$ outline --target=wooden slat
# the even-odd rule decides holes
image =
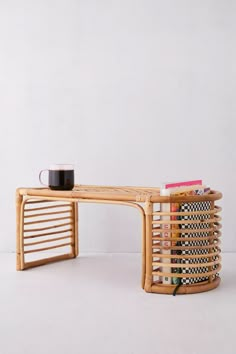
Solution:
[[[65,223],[57,225],[50,226],[41,228],[33,229],[24,229],[24,232],[35,232],[40,231],[47,230],[55,228],[63,227],[65,226],[72,225],[72,222],[68,222],[70,223]]]
[[[208,258],[214,256],[219,256],[220,252],[220,250],[218,250],[218,251],[210,253],[205,254],[187,255],[168,255],[168,256],[159,252],[154,252],[152,255],[153,258],[157,258],[161,259],[164,258],[179,259],[183,260],[188,259],[195,259]],[[199,265],[200,266],[201,266],[200,262]],[[180,263],[175,263],[178,264]],[[177,265],[176,266],[177,268]]]
[[[27,201],[26,205],[27,204],[34,204],[43,203],[47,203],[56,202],[52,200],[49,200],[45,199],[47,200],[41,199],[39,200],[31,200]]]
[[[27,218],[31,218],[45,216],[59,214],[71,213],[71,208],[70,210],[66,210],[54,212],[44,213],[35,214],[27,215],[24,216],[25,220]]]
[[[196,246],[170,246],[168,247],[164,246],[157,244],[159,245],[154,245],[153,244],[152,249],[158,249],[175,250],[197,250],[208,249],[212,248],[212,245]],[[218,247],[217,245],[221,244],[220,243],[220,241],[218,239],[217,242],[214,243],[214,247]]]
[[[195,241],[199,241],[212,240],[217,239],[221,236],[219,235],[215,235],[213,236],[206,236],[198,237],[200,236],[190,237],[165,237],[165,241],[174,241],[178,242]],[[161,237],[155,236],[151,238],[153,239],[151,240],[156,241],[163,241],[163,238]],[[174,234],[174,231],[173,232]]]
[[[158,220],[154,220],[153,219],[152,224],[169,225],[179,225],[200,224],[216,223],[219,222],[221,219],[221,217],[217,216],[217,217],[212,219],[194,220]],[[167,215],[169,215],[168,213]]]
[[[38,260],[27,262],[25,262],[24,267],[24,269],[28,269],[29,268],[46,264],[58,261],[65,260],[73,258],[73,255],[71,254],[64,254],[62,255],[54,256]]]
[[[36,249],[25,251],[23,252],[26,254],[30,253],[34,253],[44,251],[50,250],[63,247],[70,246],[71,246],[71,241],[70,243],[66,243],[62,244],[49,247],[42,248]]]
[[[158,212],[156,211],[151,215],[156,216],[166,216],[164,215],[173,216],[181,216],[198,215],[203,215],[208,214],[210,215],[218,213],[222,210],[222,208],[217,206],[217,208],[215,205],[215,209],[211,210],[200,211],[182,212]]]
[[[24,223],[25,227],[26,225],[30,225],[34,224],[43,223],[57,221],[69,219],[73,219],[72,218],[71,216],[65,216],[67,217],[56,218],[41,220],[34,221],[30,222],[26,222]]]
[[[62,240],[70,238],[72,238],[72,235],[68,235],[68,236],[53,238],[54,239],[49,239],[35,242],[25,243],[24,242],[24,246],[29,247],[27,246],[32,246],[44,243],[53,242]]]
[[[170,233],[181,234],[183,233],[188,234],[197,233],[206,232],[210,232],[212,231],[217,232],[221,229],[221,225],[217,225],[217,226],[213,228],[209,228],[193,229],[174,229],[174,232],[173,229],[168,229],[154,228],[152,229],[152,233],[157,233],[161,234],[163,233],[167,233],[172,234]]]
[[[23,255],[21,251],[21,242],[23,235],[21,226],[22,224],[21,219],[22,221],[21,208],[21,207],[23,199],[22,195],[19,194],[17,189],[16,194],[16,270],[22,270],[21,263],[22,263],[21,260],[23,256]]]
[[[55,232],[44,233],[40,234],[25,236],[24,239],[29,239],[33,238],[42,237],[46,236],[55,235],[68,232],[72,231],[72,228],[70,228],[68,229],[62,230]]]
[[[79,253],[79,241],[78,224],[78,205],[79,204],[75,203],[73,205],[74,224],[73,228],[74,244],[74,253],[75,257],[77,257]]]
[[[25,213],[26,212],[36,211],[49,209],[56,208],[63,208],[67,207],[68,209],[68,206],[70,210],[71,209],[71,205],[68,203],[69,204],[52,205],[44,207],[34,208],[29,208],[25,209]],[[26,205],[26,207],[28,203],[27,201]]]

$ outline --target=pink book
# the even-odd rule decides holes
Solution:
[[[172,183],[168,183],[163,186],[163,188],[167,189],[172,188],[174,188],[184,186],[201,185],[202,185],[202,180],[191,180],[193,181],[188,181]]]

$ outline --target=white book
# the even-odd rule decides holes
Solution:
[[[165,247],[170,247],[171,243],[171,241],[167,240],[164,239],[166,238],[170,238],[171,236],[170,232],[167,232],[171,229],[171,225],[168,223],[164,223],[161,228],[167,231],[162,233],[163,240],[160,244]],[[165,212],[169,213],[170,211],[170,203],[161,203],[161,212]],[[170,196],[170,190],[164,188],[160,190],[160,196]],[[162,283],[165,284],[171,284],[171,277],[162,276]],[[162,270],[165,273],[171,273],[171,267],[169,266],[165,266],[163,265]],[[162,249],[162,254],[168,255],[172,254],[170,249]],[[171,263],[171,258],[162,258],[162,261],[164,265],[166,263]],[[161,216],[161,220],[164,221],[168,221],[170,220],[170,216]]]

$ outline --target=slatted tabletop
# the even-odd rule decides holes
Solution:
[[[147,198],[160,195],[159,188],[149,187],[132,187],[126,186],[122,187],[112,186],[105,186],[83,185],[76,185],[72,191],[55,191],[48,188],[19,188],[18,190],[22,195],[35,196],[54,197],[69,198],[73,198],[105,200],[129,201],[138,202],[143,202],[147,200]]]
[[[109,186],[87,185],[79,185],[77,184],[72,191],[59,191],[51,190],[48,188],[19,188],[18,191],[21,195],[49,197],[70,198],[75,199],[86,199],[107,200],[118,201],[141,202],[145,202],[148,200],[152,202],[165,202],[178,201],[179,199],[183,200],[186,198],[189,200],[189,196],[187,197],[175,197],[177,196],[169,197],[160,197],[160,188],[154,187],[144,187],[116,186]],[[199,196],[191,196],[191,200],[201,201],[208,200],[216,200],[221,198],[221,193],[215,191],[211,191],[211,194]]]

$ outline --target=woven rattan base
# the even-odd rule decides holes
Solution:
[[[180,284],[176,294],[188,294],[202,292],[216,288],[220,284],[219,272],[221,268],[220,245],[221,228],[219,212],[221,208],[215,205],[215,201],[221,199],[221,192],[212,191],[206,195],[160,197],[159,188],[145,187],[123,187],[76,185],[72,191],[54,191],[44,188],[19,188],[16,192],[16,238],[17,270],[22,270],[52,262],[74,258],[78,256],[79,252],[78,225],[78,205],[82,203],[94,203],[120,205],[134,208],[139,211],[142,221],[142,268],[141,285],[146,292],[168,294],[173,294],[176,282]],[[162,203],[177,203],[182,207],[176,212],[162,212]],[[44,252],[55,252],[49,258]],[[163,243],[163,234],[165,234],[165,243]]]

